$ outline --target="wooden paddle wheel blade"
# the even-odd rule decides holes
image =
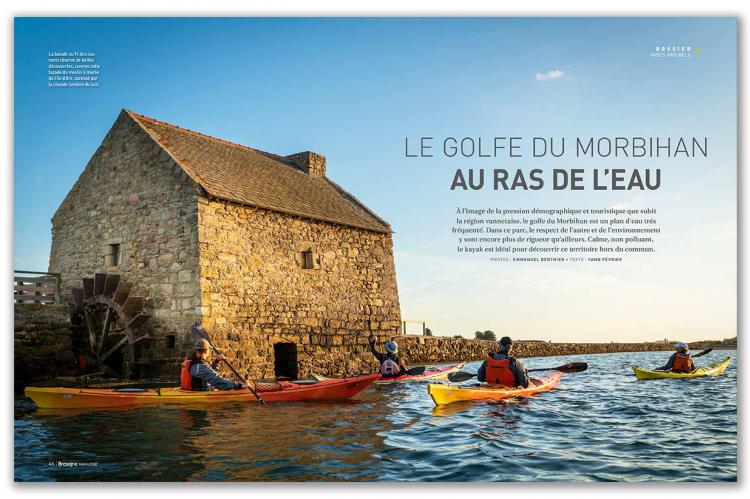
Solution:
[[[120,280],[117,286],[116,290],[112,299],[114,303],[120,305],[124,304],[128,297],[129,296],[132,285],[126,281]]]
[[[93,295],[98,296],[103,294],[105,282],[107,274],[101,273],[96,273],[94,279],[94,288]]]
[[[120,275],[116,274],[107,274],[105,281],[103,292],[103,295],[108,298],[112,298],[117,288],[118,284],[120,280]]]
[[[94,287],[94,278],[82,278],[82,282],[84,294],[84,299],[93,297]]]

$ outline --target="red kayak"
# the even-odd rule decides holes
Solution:
[[[126,407],[159,404],[199,404],[229,402],[258,402],[249,390],[203,391],[187,391],[180,388],[148,389],[132,389],[46,388],[27,387],[24,392],[39,408],[77,408]],[[379,378],[379,373],[355,377],[322,381],[258,383],[256,387],[261,398],[266,402],[321,401],[342,400],[350,398],[366,388]]]

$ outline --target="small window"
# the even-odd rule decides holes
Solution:
[[[314,267],[314,262],[313,253],[311,250],[307,250],[302,252],[302,259],[303,269],[313,269]]]
[[[120,244],[110,244],[110,248],[111,266],[119,266],[121,263],[121,257]]]
[[[166,336],[166,348],[170,349],[175,348],[176,341],[176,337],[173,335],[170,335]]]

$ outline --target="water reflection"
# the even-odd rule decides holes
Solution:
[[[198,417],[195,411],[187,413],[196,418],[185,432],[185,446],[204,462],[213,464],[186,477],[192,480],[267,480],[272,479],[295,480],[371,480],[376,478],[372,471],[375,465],[372,455],[375,449],[383,445],[383,438],[375,430],[389,426],[386,415],[376,411],[372,403],[360,401],[314,404],[288,404],[268,406],[248,405],[237,405],[230,407],[215,406],[208,408]],[[363,419],[367,420],[367,425],[360,424]]]
[[[106,410],[30,410],[28,403],[18,400],[15,424],[15,476],[17,480],[90,480],[94,481],[181,480],[510,480],[564,481],[595,480],[736,480],[736,362],[732,363],[724,376],[711,379],[640,382],[622,372],[632,364],[652,365],[662,361],[663,352],[550,359],[526,359],[529,368],[580,360],[589,361],[590,371],[563,377],[562,388],[527,399],[508,399],[496,402],[468,402],[435,407],[422,384],[371,387],[354,401],[318,404],[227,404],[199,407],[167,406]],[[97,463],[96,467],[65,468],[49,464],[56,461]],[[728,352],[713,352],[703,361],[707,364],[726,356]],[[684,455],[701,456],[686,462]]]

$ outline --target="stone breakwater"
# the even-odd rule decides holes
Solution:
[[[411,366],[423,364],[477,360],[484,359],[489,352],[497,351],[498,343],[494,341],[440,337],[412,336],[396,336],[391,338],[398,343],[401,354]],[[314,374],[320,374],[328,376],[346,376],[378,371],[378,362],[370,352],[366,337],[347,338],[345,345],[337,346],[335,342],[326,347],[314,346],[314,353],[299,361],[299,378],[306,378]],[[659,343],[561,343],[527,342],[519,341],[514,344],[514,355],[520,358],[568,355],[584,355],[623,352],[652,351],[672,350],[671,344]],[[389,339],[379,335],[376,350],[384,351],[384,343]],[[246,371],[250,377],[268,377],[268,373],[255,373],[251,368]],[[358,341],[350,344],[349,339]]]
[[[460,360],[477,360],[484,359],[489,352],[495,352],[498,348],[498,343],[494,341],[440,337],[407,336],[394,339],[399,343],[402,353],[408,360],[410,364],[423,363],[450,362]],[[517,341],[513,347],[515,356],[520,358],[568,355],[601,354],[607,353],[672,350],[672,345],[663,343],[563,343],[529,342]]]
[[[377,359],[371,354],[367,335],[348,334],[326,336],[326,343],[306,344],[300,345],[300,354],[298,358],[299,378],[308,378],[315,374],[336,377],[375,372],[379,369]],[[401,354],[409,365],[432,364],[443,362],[454,362],[484,359],[489,352],[497,351],[498,345],[496,341],[479,340],[433,336],[386,336],[377,334],[376,350],[385,351],[384,343],[391,338],[397,342]],[[519,341],[513,345],[515,357],[549,357],[559,355],[584,355],[621,352],[632,352],[672,350],[672,345],[663,343],[552,343]],[[246,366],[241,362],[236,362],[241,372],[251,378],[272,378],[274,373],[258,369],[255,365]]]

